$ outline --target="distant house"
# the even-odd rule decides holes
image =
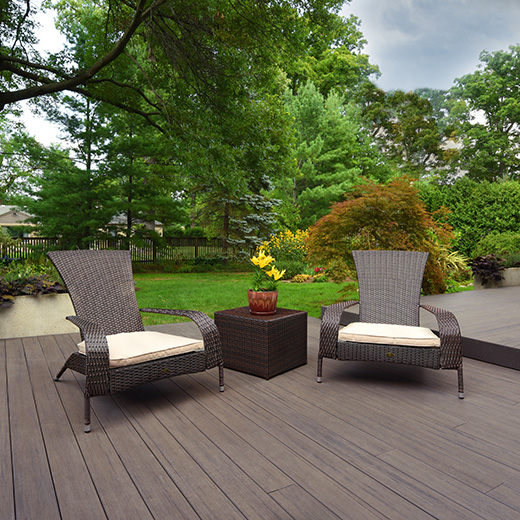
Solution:
[[[28,221],[32,216],[20,210],[14,206],[0,205],[0,227],[8,231],[12,236],[23,237],[35,236],[27,229],[30,227],[36,227],[34,223]],[[122,234],[126,224],[126,217],[119,215],[112,218],[108,226],[114,236]],[[135,220],[134,223],[148,229],[157,232],[161,237],[163,234],[164,226],[160,221],[146,222],[139,220]]]
[[[16,236],[29,236],[32,234],[26,230],[29,227],[34,227],[35,225],[27,220],[32,216],[13,206],[0,205],[0,227],[5,230],[9,231],[10,234]]]
[[[114,235],[121,235],[126,227],[126,216],[120,214],[113,217],[110,222],[108,226]],[[138,219],[134,220],[134,225],[141,226],[148,230],[153,231],[157,233],[161,236],[163,236],[164,226],[161,222],[157,221],[145,221]]]

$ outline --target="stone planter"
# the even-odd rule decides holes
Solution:
[[[32,336],[62,334],[74,332],[78,332],[79,329],[65,318],[70,315],[76,315],[68,293],[34,296],[16,296],[14,305],[7,308],[0,308],[0,339],[28,337]]]
[[[501,273],[504,279],[500,281],[488,281],[486,285],[482,285],[480,276],[476,275],[474,278],[474,290],[477,290],[489,288],[494,288],[514,286],[520,286],[520,268],[516,267],[514,268],[509,268],[505,270]]]

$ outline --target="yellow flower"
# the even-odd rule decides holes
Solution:
[[[258,253],[258,255],[253,257],[250,259],[253,264],[261,268],[262,269],[264,268],[274,261],[274,258],[269,255],[266,255],[264,250],[262,248]]]
[[[266,273],[267,275],[271,277],[276,281],[280,279],[285,273],[286,271],[285,269],[281,272],[277,269],[274,267],[272,267],[272,269]]]

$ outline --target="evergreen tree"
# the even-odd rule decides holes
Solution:
[[[26,187],[28,196],[21,200],[21,205],[34,217],[34,221],[38,226],[39,233],[43,236],[61,238],[63,246],[69,248],[88,248],[92,239],[101,237],[112,215],[111,202],[112,198],[110,182],[104,177],[91,170],[78,168],[67,153],[55,148],[49,150],[41,149],[39,154],[35,154],[34,159],[40,166],[42,173],[33,177],[31,184]]]
[[[352,187],[360,182],[360,177],[364,176],[381,181],[389,177],[391,173],[362,123],[359,111],[351,104],[345,104],[339,95],[331,92],[325,99],[310,80],[295,96],[288,90],[284,97],[287,109],[292,118],[296,141],[294,154],[297,167],[297,174],[292,181],[292,199],[300,214],[299,228],[305,228],[313,224],[330,210],[331,203],[339,202]],[[286,181],[285,190],[289,188]]]

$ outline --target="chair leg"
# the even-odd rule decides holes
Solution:
[[[320,383],[322,382],[322,372],[323,358],[320,356],[318,356],[317,367],[317,382]]]
[[[224,385],[224,369],[223,364],[222,362],[219,366],[219,391],[222,392],[223,392],[225,388]]]
[[[463,374],[463,368],[462,363],[458,368],[458,395],[459,399],[464,399],[464,395]]]
[[[91,426],[90,425],[91,421],[90,414],[91,413],[90,406],[90,398],[89,394],[85,391],[84,398],[84,432],[88,434],[91,430]]]
[[[59,372],[54,378],[55,381],[59,381],[60,377],[61,377],[68,367],[67,368],[67,363],[65,363]]]

